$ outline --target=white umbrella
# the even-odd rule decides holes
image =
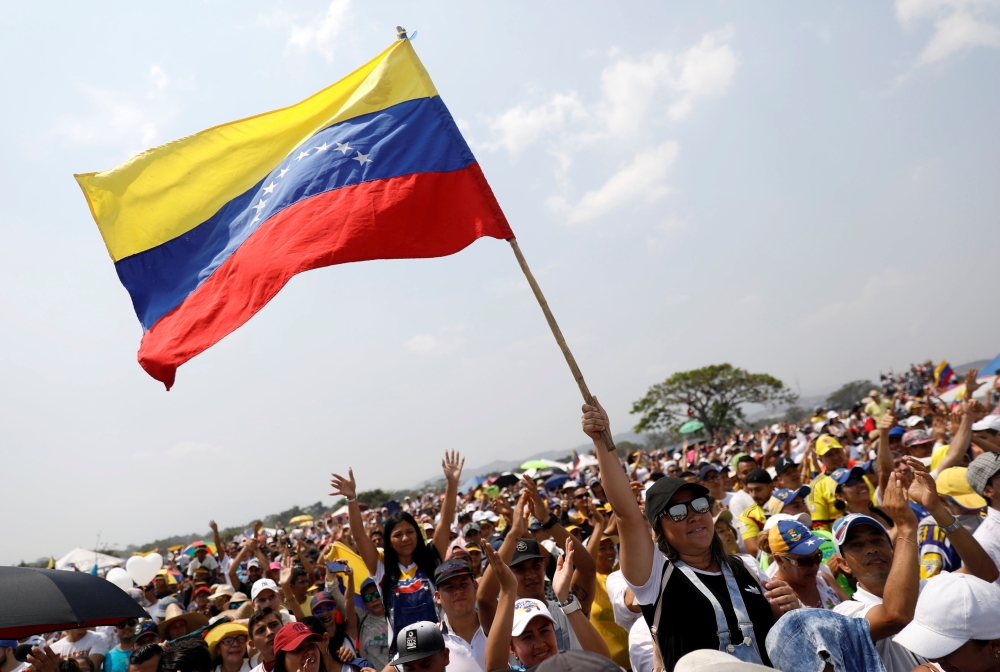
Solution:
[[[124,564],[124,559],[82,548],[77,548],[55,561],[55,569],[62,570],[77,570],[89,573],[96,563],[99,571]]]

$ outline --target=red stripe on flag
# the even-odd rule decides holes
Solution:
[[[282,211],[264,223],[247,241],[180,305],[155,323],[143,336],[138,355],[139,364],[170,390],[178,367],[231,333],[258,312],[294,275],[312,269],[342,263],[379,259],[443,257],[460,251],[482,236],[509,239],[514,236],[477,163],[464,169],[442,173],[420,173],[346,187],[314,196]]]

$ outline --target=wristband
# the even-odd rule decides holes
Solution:
[[[563,613],[567,616],[581,609],[580,601],[572,593],[570,597],[565,603],[561,602],[560,601],[559,606]]]
[[[348,504],[356,503],[358,500],[356,496],[355,498],[351,499],[347,499],[346,502]]]
[[[540,525],[543,530],[548,530],[555,526],[558,522],[555,516],[550,514],[549,518],[544,524]]]

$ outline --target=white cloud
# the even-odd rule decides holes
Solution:
[[[454,352],[463,346],[466,340],[460,334],[466,327],[461,324],[444,327],[433,334],[417,334],[406,341],[403,347],[412,354],[437,356]]]
[[[49,133],[71,145],[124,147],[130,155],[149,148],[161,140],[160,131],[174,116],[175,108],[167,93],[169,85],[169,75],[160,66],[152,65],[145,77],[149,85],[144,92],[125,92],[78,84],[77,88],[90,105],[90,113],[85,115],[64,115],[56,119]]]
[[[568,94],[555,93],[548,102],[533,108],[520,104],[495,117],[490,118],[485,121],[497,137],[494,142],[481,145],[486,149],[493,150],[504,148],[512,154],[516,154],[535,142],[543,135],[562,126],[568,119],[578,119],[586,116],[586,112],[576,92]]]
[[[315,16],[301,24],[292,22],[288,17],[282,14],[275,15],[278,22],[288,22],[289,28],[288,47],[304,51],[314,51],[324,56],[328,62],[332,62],[334,56],[337,40],[346,26],[349,18],[350,0],[332,0],[326,10],[322,14]]]
[[[999,0],[896,0],[895,6],[897,18],[906,27],[920,20],[934,20],[934,33],[917,60],[918,65],[925,65],[937,62],[956,54],[978,46],[1000,47],[1000,27],[983,20],[983,14],[1000,6]]]
[[[549,198],[548,205],[553,211],[565,213],[568,223],[578,223],[601,217],[622,206],[651,204],[666,196],[671,190],[665,181],[679,151],[679,144],[674,141],[667,141],[658,147],[636,155],[632,161],[622,168],[597,190],[586,192],[577,204],[572,205],[565,198],[557,196]]]
[[[683,119],[692,111],[695,101],[700,98],[724,95],[734,79],[738,65],[738,59],[727,42],[732,39],[733,31],[732,26],[721,30],[705,35],[700,42],[676,59],[679,72],[671,82],[670,87],[679,98],[668,108],[668,115],[675,120]]]

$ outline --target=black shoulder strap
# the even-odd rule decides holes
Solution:
[[[665,667],[659,641],[659,627],[663,607],[665,600],[665,595],[666,589],[675,567],[673,562],[667,561],[665,565],[661,580],[661,589],[655,605],[655,610],[653,618],[653,622],[650,626],[651,637],[653,645],[654,661],[654,672],[659,672],[664,671]]]

